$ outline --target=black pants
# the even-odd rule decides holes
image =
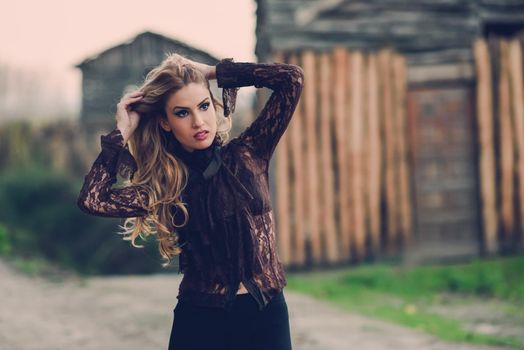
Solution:
[[[282,291],[273,298],[264,309],[260,311],[255,300],[249,293],[237,295],[232,308],[229,312],[224,309],[198,306],[179,300],[174,310],[174,317],[169,344],[169,350],[233,350],[237,349],[264,350],[291,350],[291,341],[287,304]]]

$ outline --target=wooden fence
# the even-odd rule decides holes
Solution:
[[[299,105],[291,122],[276,150],[276,206],[279,252],[283,264],[296,266],[345,263],[375,256],[385,251],[395,253],[409,242],[412,234],[412,209],[406,138],[406,60],[390,49],[368,54],[337,48],[329,52],[276,53],[274,61],[287,62],[300,65],[305,70],[305,85]]]
[[[489,40],[480,39],[476,41],[474,47],[477,76],[477,114],[478,118],[482,215],[484,231],[484,248],[489,253],[496,253],[502,250],[514,250],[522,240],[522,233],[524,225],[524,158],[524,100],[523,77],[523,48],[524,36],[521,35],[511,39],[493,38]]]

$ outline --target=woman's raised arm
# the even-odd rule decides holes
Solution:
[[[114,189],[110,187],[117,181],[117,174],[119,167],[125,167],[133,173],[136,168],[136,162],[127,147],[127,141],[137,127],[140,119],[139,113],[129,108],[131,104],[141,100],[143,95],[141,91],[134,91],[123,96],[117,105],[117,109],[115,117],[118,126],[108,134],[101,136],[101,151],[85,178],[84,183],[77,200],[77,205],[85,212],[93,215],[109,217],[131,217],[144,216],[148,214],[145,208],[147,204],[147,193],[137,186],[131,186]]]
[[[240,140],[253,150],[253,152],[263,159],[269,162],[277,144],[287,127],[299,100],[303,86],[304,76],[302,68],[296,65],[275,63],[270,64],[258,63],[236,63],[229,59],[226,59],[217,64],[216,69],[217,85],[223,88],[232,88],[253,85],[258,88],[265,87],[274,90],[262,110],[251,125],[239,136]]]
[[[86,213],[99,216],[110,217],[133,217],[144,216],[148,214],[145,208],[148,203],[148,194],[138,186],[131,186],[120,188],[111,188],[113,184],[117,182],[117,172],[123,157],[125,157],[129,160],[134,161],[132,157],[124,143],[124,139],[120,130],[116,128],[108,134],[101,136],[101,145],[102,149],[100,153],[86,176],[76,204]]]

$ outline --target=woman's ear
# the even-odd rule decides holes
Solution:
[[[159,120],[160,126],[163,127],[161,128],[167,132],[171,132],[171,128],[167,120],[161,117]]]

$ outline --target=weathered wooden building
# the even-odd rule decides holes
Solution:
[[[336,68],[337,50],[364,55],[365,67],[374,62],[373,54],[389,48],[405,59],[405,95],[401,95],[400,109],[404,108],[405,122],[393,130],[403,145],[396,162],[406,161],[409,188],[400,191],[409,195],[409,225],[400,248],[390,241],[397,236],[388,233],[396,219],[387,216],[395,212],[395,196],[388,198],[387,166],[383,157],[380,162],[382,174],[377,191],[381,192],[379,206],[384,217],[380,221],[380,248],[372,250],[368,232],[364,243],[358,243],[359,235],[354,225],[348,234],[353,246],[359,244],[374,256],[389,252],[418,260],[453,259],[497,252],[500,247],[492,242],[504,234],[487,222],[480,161],[480,136],[477,118],[477,79],[474,47],[475,39],[513,36],[524,29],[524,0],[257,0],[257,38],[256,53],[260,61],[284,60],[310,67],[306,74],[306,84],[320,84],[324,64]],[[356,192],[350,192],[351,210],[337,215],[337,242],[343,234],[340,223],[346,214],[355,223],[361,215],[366,232],[371,229],[374,220],[364,208],[364,215],[351,208],[358,206],[356,194],[367,182],[355,184]],[[311,102],[320,100],[324,89],[335,84],[333,94],[337,94],[336,76],[331,75],[326,86],[302,97],[305,110],[312,108],[318,123],[328,117],[321,103]],[[321,244],[324,250],[329,250],[329,238],[316,238],[311,225],[311,216],[319,215],[322,226],[326,223],[325,213],[308,211],[304,219],[306,235],[309,245]],[[280,232],[295,232],[300,220],[293,218],[299,210],[285,200],[276,204],[291,208],[289,218],[279,214]],[[281,237],[284,247],[281,253],[288,263],[304,264],[304,258],[296,260],[291,255],[297,255],[296,239]],[[377,137],[381,139],[379,148],[388,158],[387,131],[398,126],[388,124],[385,114],[380,111],[384,125]],[[348,94],[348,113],[362,110],[366,120],[369,109],[357,105]],[[522,245],[522,222],[513,234],[515,245]],[[357,80],[357,84],[349,85],[349,90],[358,86],[358,70],[348,69],[349,81]],[[369,159],[368,148],[365,144],[359,151],[364,160]],[[374,96],[366,80],[364,100]],[[382,93],[383,77],[379,71],[377,93]],[[292,149],[281,151],[284,159],[297,153]],[[501,202],[500,195],[495,195],[492,205],[494,211]],[[372,197],[364,196],[363,205],[367,209]],[[342,180],[336,179],[335,192],[340,191]],[[337,123],[330,125],[330,133],[336,135]],[[513,197],[514,205],[520,206],[519,197]],[[288,159],[278,163],[290,168]],[[303,201],[317,201],[314,194]],[[362,57],[357,57],[355,63],[358,68]],[[291,170],[291,182],[297,178]],[[499,147],[494,143],[495,158]],[[400,181],[392,187],[402,187]],[[500,176],[493,163],[493,171]],[[292,196],[299,196],[297,189]]]
[[[113,116],[118,102],[123,94],[127,89],[131,89],[139,85],[147,73],[164,59],[167,53],[173,52],[178,53],[195,60],[209,64],[216,64],[218,59],[207,52],[197,49],[185,43],[150,31],[146,31],[125,42],[86,59],[76,66],[82,71],[82,101],[81,122],[87,125],[91,125],[97,128],[107,128],[114,124]]]

